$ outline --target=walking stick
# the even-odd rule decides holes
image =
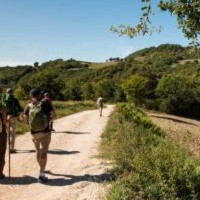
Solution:
[[[8,150],[9,148],[8,155],[8,166],[9,178],[10,176],[11,172],[10,174],[11,169],[10,164],[11,166],[10,152],[10,121],[8,121]]]

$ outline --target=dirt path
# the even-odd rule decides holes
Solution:
[[[113,106],[109,106],[103,110],[103,116],[100,118],[97,110],[90,111],[86,111],[68,116],[55,121],[54,125],[56,132],[52,134],[52,140],[48,156],[48,161],[46,169],[50,180],[47,184],[39,184],[35,178],[38,172],[33,144],[29,133],[18,137],[16,141],[16,147],[19,153],[11,154],[11,162],[12,168],[11,173],[11,177],[0,181],[0,200],[98,200],[103,199],[106,191],[105,181],[106,171],[109,167],[109,164],[104,161],[97,158],[98,152],[98,144],[99,144],[102,131],[105,126],[110,114],[113,110]],[[8,166],[5,166],[5,173],[8,174]]]
[[[181,117],[176,116],[157,112],[153,111],[147,111],[146,109],[145,113],[149,116],[153,123],[160,127],[161,129],[165,131],[168,137],[188,150],[191,154],[195,156],[199,156],[200,154],[200,121]]]

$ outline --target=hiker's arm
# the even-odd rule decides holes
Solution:
[[[52,104],[52,110],[51,115],[52,113],[53,118],[56,118],[56,112],[54,107],[52,103],[51,106]]]
[[[29,111],[30,107],[28,106],[24,109],[23,116],[23,121],[27,124],[28,124],[29,118]]]
[[[25,124],[28,124],[28,119],[30,118],[26,115],[23,115],[23,120]]]

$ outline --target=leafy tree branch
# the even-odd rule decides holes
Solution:
[[[180,29],[181,29],[185,37],[192,41],[190,43],[196,46],[200,46],[199,45],[198,37],[200,33],[200,1],[198,0],[158,0],[157,5],[157,6],[162,12],[166,11],[175,16],[177,20],[179,30]],[[153,34],[155,32],[159,32],[161,31],[161,27],[156,27],[152,24],[150,19],[153,14],[152,8],[151,3],[152,5],[153,0],[142,0],[140,1],[146,5],[142,7],[141,8],[142,14],[137,25],[134,26],[128,25],[111,26],[111,31],[120,35],[126,35],[131,38],[132,38],[139,35]]]

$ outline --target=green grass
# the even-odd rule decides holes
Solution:
[[[120,104],[112,115],[108,124],[102,136],[103,141],[101,146],[103,156],[108,159],[112,160],[114,164],[112,173],[114,173],[116,178],[113,182],[111,190],[107,197],[108,200],[117,200],[148,199],[155,200],[160,199],[164,200],[185,199],[200,199],[200,182],[199,161],[192,158],[188,152],[181,147],[166,138],[164,133],[157,127],[143,114],[136,108],[132,105],[128,104]]]
[[[53,103],[56,113],[57,118],[58,118],[72,114],[78,112],[82,111],[87,110],[95,109],[95,103],[91,101],[54,101]],[[22,134],[28,131],[29,131],[29,127],[24,123],[22,122],[18,122],[17,125],[17,130],[16,128],[17,134]],[[25,101],[20,101],[20,105],[21,104],[23,108],[27,105],[27,102]]]

